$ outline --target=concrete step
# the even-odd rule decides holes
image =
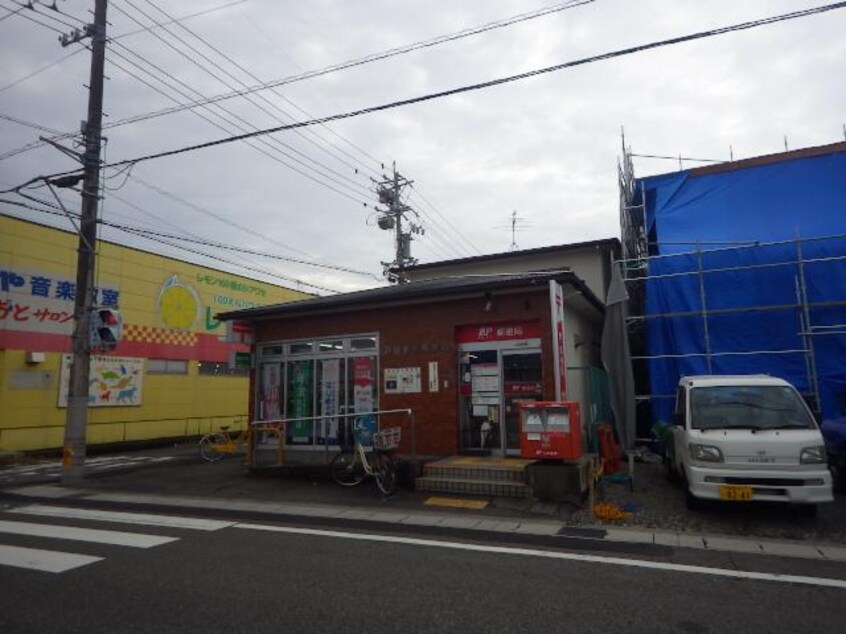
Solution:
[[[483,466],[466,466],[444,465],[436,463],[430,463],[424,466],[424,477],[441,478],[456,480],[466,479],[473,480],[490,481],[500,483],[526,483],[526,470],[521,468],[506,468]]]
[[[447,493],[486,496],[491,497],[505,497],[524,498],[531,497],[531,488],[524,483],[502,480],[439,477],[426,476],[415,479],[415,490],[437,493]]]

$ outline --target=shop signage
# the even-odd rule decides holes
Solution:
[[[0,330],[11,332],[18,331],[32,333],[42,333],[70,335],[73,327],[76,287],[75,282],[64,277],[34,269],[18,267],[9,267],[5,270],[0,270]],[[114,284],[93,289],[93,305],[114,308],[119,308],[120,293]]]
[[[456,342],[461,343],[475,343],[499,341],[508,341],[539,338],[541,335],[539,322],[533,321],[521,321],[519,322],[504,322],[489,324],[466,325],[457,327],[456,332]]]
[[[565,343],[563,290],[562,285],[554,280],[549,280],[550,291],[551,321],[553,336],[554,371],[555,383],[555,401],[561,401],[567,398]]]
[[[383,355],[396,355],[448,353],[453,349],[450,343],[425,343],[413,343],[403,344],[383,345],[381,351]]]

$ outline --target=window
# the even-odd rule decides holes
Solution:
[[[146,374],[160,374],[183,375],[188,373],[188,360],[147,359],[146,364]]]
[[[362,337],[360,338],[354,338],[350,340],[350,349],[353,351],[372,350],[376,349],[376,337]]]
[[[322,353],[331,352],[338,352],[343,351],[344,347],[342,340],[333,340],[329,341],[322,341],[318,342],[318,352]]]
[[[241,367],[229,367],[228,363],[210,362],[198,362],[198,374],[202,376],[234,376],[243,377],[249,375],[249,368]]]
[[[815,424],[798,392],[791,387],[767,385],[729,385],[697,387],[691,390],[691,427],[695,429],[792,429],[814,429]]]
[[[261,360],[257,368],[256,411],[262,420],[286,418],[286,441],[289,446],[317,448],[324,445],[337,445],[352,423],[370,427],[375,431],[376,417],[366,413],[378,410],[378,335],[361,334],[357,335],[328,337],[324,339],[308,341],[277,341],[261,346],[258,354]],[[345,417],[354,412],[363,413],[360,418]]]

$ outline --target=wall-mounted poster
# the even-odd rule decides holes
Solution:
[[[259,419],[264,420],[277,420],[281,418],[281,401],[280,397],[281,379],[281,365],[278,363],[267,363],[262,365],[261,376],[261,390]]]
[[[139,358],[104,356],[92,356],[89,375],[88,407],[115,406],[137,406],[141,404],[144,359]],[[71,365],[73,356],[65,353],[62,358],[58,407],[67,407]]]
[[[384,390],[386,394],[397,393],[419,393],[422,391],[421,382],[421,367],[409,367],[407,368],[388,368],[384,370]]]
[[[340,359],[335,359],[321,361],[321,374],[320,378],[321,386],[320,392],[321,402],[320,416],[333,416],[339,414],[340,382]],[[317,435],[324,443],[328,441],[333,442],[337,440],[338,434],[338,418],[322,418],[317,425]]]
[[[287,418],[292,419],[309,418],[313,416],[312,408],[313,400],[313,360],[308,360],[288,361],[288,391]],[[288,441],[295,444],[306,444],[311,442],[312,420],[299,420],[291,422],[288,426]]]

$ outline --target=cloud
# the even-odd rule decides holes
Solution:
[[[215,241],[287,255],[305,252],[321,261],[376,273],[394,256],[392,234],[374,227],[374,184],[393,164],[415,184],[411,201],[429,231],[414,241],[414,255],[424,261],[477,254],[507,250],[512,236],[501,227],[515,209],[528,226],[516,239],[525,248],[619,235],[616,163],[620,154],[622,126],[634,152],[727,160],[783,150],[785,134],[791,149],[841,140],[846,89],[839,77],[846,52],[846,10],[603,61],[522,81],[255,141],[251,147],[241,142],[139,164],[132,174],[250,230],[244,231],[129,180],[115,193],[149,213],[142,213],[106,196],[106,215],[166,231],[183,230]],[[757,2],[678,0],[598,0],[587,5],[486,33],[256,94],[208,107],[108,129],[107,160],[132,158],[312,116],[323,116],[461,86],[697,31],[815,6],[804,0]],[[188,95],[216,95],[261,80],[278,79],[541,8],[542,2],[462,1],[437,6],[425,3],[318,1],[294,4],[254,0],[185,21],[184,25],[218,49],[213,51],[182,28],[155,29],[170,45],[186,51],[177,34],[221,67],[211,64],[193,50],[182,56],[148,32],[116,40],[109,57],[168,94],[156,76]],[[75,130],[86,113],[89,55],[85,51],[0,94],[0,110],[9,115],[58,129]],[[1,87],[67,54],[52,31],[15,16],[0,22]],[[107,123],[172,106],[173,101],[108,63],[105,105]],[[373,278],[225,253],[209,248],[210,253],[341,291],[377,284]],[[0,182],[15,185],[36,175],[72,169],[75,163],[52,148],[41,148],[0,162]],[[38,139],[38,131],[0,119],[0,154]],[[638,175],[677,170],[679,162],[636,159]],[[109,15],[111,34],[127,33],[139,27],[115,6]],[[169,13],[184,15],[211,8],[199,0],[164,5]],[[88,19],[89,1],[69,0],[59,6],[66,13]],[[197,256],[141,240],[146,247],[193,260]],[[64,225],[64,221],[32,212],[27,217]],[[117,57],[120,53],[152,72],[148,75]],[[154,16],[153,3],[132,2]],[[255,77],[248,76],[219,53],[235,60]],[[148,23],[126,3],[118,7]],[[205,259],[206,264],[237,270],[232,266]]]

